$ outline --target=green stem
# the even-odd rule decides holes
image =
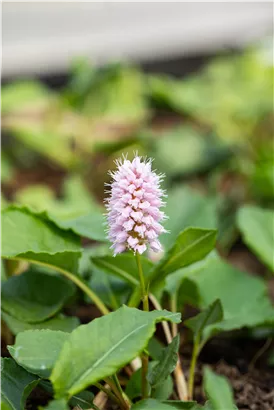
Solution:
[[[77,276],[66,270],[56,266],[51,265],[45,262],[42,262],[29,259],[17,258],[13,258],[11,259],[18,260],[26,260],[30,263],[36,264],[38,265],[45,266],[50,269],[58,272],[62,274],[77,285],[79,288],[83,290],[83,292],[87,294],[92,301],[98,308],[101,312],[104,315],[109,313],[109,311],[105,305],[102,301],[89,287],[85,282],[85,281]]]
[[[143,354],[141,358],[142,364],[142,397],[145,399],[149,397],[148,390],[148,385],[147,378],[148,368],[149,358],[147,354]]]
[[[120,405],[120,401],[119,400],[108,388],[104,387],[101,383],[97,382],[98,383],[94,383],[94,386],[98,388],[100,390],[104,392],[111,400],[115,402],[119,405]]]
[[[136,251],[136,259],[138,270],[139,275],[141,292],[143,305],[143,310],[149,312],[148,292],[147,294],[145,283],[143,271],[140,258],[140,254]],[[148,397],[149,396],[148,391],[148,386],[147,377],[149,358],[147,354],[143,354],[142,357],[142,396],[144,399]]]
[[[107,384],[111,387],[112,390],[115,394],[119,401],[120,408],[124,410],[128,410],[130,409],[130,405],[129,403],[125,401],[123,396],[120,392],[120,390],[116,385],[116,381],[112,380],[114,379],[110,377],[107,377],[105,380]],[[119,385],[120,387],[120,382]]]
[[[127,405],[129,409],[131,406],[131,402],[127,395],[126,395],[124,391],[123,391],[118,378],[116,373],[112,376],[114,381],[114,382],[116,386],[119,391],[120,394]]]
[[[172,296],[170,301],[171,303],[171,311],[174,313],[178,312],[177,311],[177,289]],[[172,332],[173,339],[177,334],[178,332],[178,328],[177,324],[172,322],[171,326]]]
[[[136,260],[138,269],[140,284],[142,298],[143,306],[143,310],[148,312],[149,310],[148,295],[146,289],[143,271],[140,258],[140,255],[137,251],[136,254]]]
[[[193,398],[194,379],[195,373],[196,364],[199,353],[199,345],[200,337],[197,337],[194,342],[190,367],[189,377],[188,384],[188,390],[189,400],[192,400]]]

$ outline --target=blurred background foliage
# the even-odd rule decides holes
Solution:
[[[114,168],[113,160],[125,153],[131,158],[137,150],[139,154],[154,158],[154,165],[157,170],[166,174],[165,187],[168,192],[167,214],[172,217],[167,223],[172,235],[163,237],[162,241],[166,247],[185,226],[215,227],[219,229],[219,249],[226,254],[239,237],[236,221],[237,209],[246,202],[265,207],[272,207],[274,202],[273,99],[273,65],[269,58],[269,49],[261,46],[249,49],[242,53],[217,57],[213,59],[199,71],[182,79],[156,74],[147,74],[137,67],[130,65],[117,63],[98,68],[82,58],[74,62],[66,86],[59,90],[54,90],[37,80],[17,81],[4,85],[2,89],[2,208],[10,202],[28,205],[38,211],[46,210],[54,217],[64,221],[94,212],[98,215],[102,213],[102,200],[104,196],[104,185],[109,179],[107,171]]]

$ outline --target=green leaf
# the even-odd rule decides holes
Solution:
[[[209,229],[216,229],[218,225],[217,218],[217,203],[214,198],[206,197],[194,190],[184,186],[180,186],[172,189],[169,189],[165,212],[169,217],[165,223],[165,227],[170,233],[161,236],[161,242],[165,248],[169,248],[175,241],[180,232],[190,226]],[[180,205],[184,203],[184,207]]]
[[[167,404],[154,399],[148,399],[140,401],[132,406],[132,410],[165,410],[176,409],[177,407],[172,406],[170,402],[170,405],[169,403]]]
[[[274,257],[273,253],[274,245],[274,210],[268,210],[252,206],[244,206],[239,211],[237,217],[237,222],[240,230],[243,236],[243,239],[247,246],[251,248],[261,261],[268,266],[271,271],[274,272]]]
[[[162,402],[165,404],[171,405],[173,408],[185,410],[198,410],[197,402],[193,401],[188,401],[170,400],[166,400]]]
[[[127,384],[125,392],[130,399],[140,398],[142,395],[142,370],[141,368],[134,372]],[[152,397],[160,400],[164,400],[169,398],[173,391],[173,380],[169,374],[166,379],[159,385],[154,388],[152,392]],[[149,371],[153,370],[158,363],[155,361],[149,361]]]
[[[87,409],[93,408],[93,404],[92,403],[94,398],[94,394],[92,392],[88,391],[83,391],[74,396],[70,399],[69,404],[74,408],[77,406],[84,410]]]
[[[4,239],[2,242],[2,257],[7,258],[16,258],[25,259],[38,263],[60,267],[74,272],[76,271],[81,249],[79,237],[69,231],[62,230],[50,221],[44,216],[33,213],[29,209],[22,207],[11,206],[2,211],[2,234]]]
[[[210,264],[212,259],[217,259],[218,255],[216,251],[214,250],[208,254],[205,258],[186,267],[178,270],[172,274],[167,276],[165,289],[171,296],[176,292],[178,292],[182,282],[185,278],[190,278],[197,272],[201,272],[201,270],[205,268],[208,264]]]
[[[240,311],[238,315],[234,314],[235,315],[231,316],[227,313],[222,321],[216,323],[208,326],[204,330],[204,334],[203,336],[205,340],[221,332],[233,330],[240,329],[244,327],[253,328],[257,326],[269,326],[273,328],[274,324],[274,309],[272,304],[270,300],[266,296],[262,296],[261,298],[254,300],[253,306],[248,300],[246,306],[244,302],[240,307]]]
[[[178,235],[175,243],[156,267],[153,273],[154,282],[164,278],[171,273],[179,269],[189,265],[202,259],[214,248],[216,239],[216,230],[201,229],[192,227],[186,229]]]
[[[67,301],[74,294],[75,288],[69,281],[62,277],[40,272],[38,273],[34,270],[30,270],[19,275],[11,277],[2,284],[1,294],[2,300],[2,309],[6,312],[20,321],[32,323],[41,322],[53,316],[60,311]]]
[[[1,312],[1,317],[6,323],[8,327],[14,335],[16,335],[21,332],[28,330],[43,329],[55,330],[59,330],[65,332],[70,332],[80,325],[80,321],[77,317],[67,316],[60,314],[50,319],[40,323],[30,323],[19,320],[8,314],[4,312]]]
[[[36,213],[44,213],[53,222],[61,229],[71,230],[76,234],[94,240],[106,242],[107,240],[105,230],[105,220],[100,207],[92,197],[81,179],[77,175],[73,175],[65,180],[63,187],[63,199],[55,199],[55,193],[44,185],[36,185],[21,189],[16,195],[16,201],[24,205],[35,209]]]
[[[1,182],[8,183],[11,181],[14,176],[15,167],[14,166],[12,161],[6,153],[2,150],[1,153]],[[1,205],[2,207],[2,202]]]
[[[205,172],[217,166],[231,156],[231,151],[228,146],[223,143],[214,135],[206,133],[202,130],[192,126],[187,125],[171,127],[161,132],[157,131],[157,137],[154,142],[151,155],[155,160],[156,168],[164,172],[168,177],[172,177],[180,175],[184,176],[196,173]]]
[[[92,271],[92,276],[88,282],[90,287],[100,298],[103,302],[113,310],[117,309],[124,304],[126,304],[129,296],[132,292],[132,287],[126,282],[118,277],[106,273],[100,269],[94,268]]]
[[[154,368],[149,371],[147,375],[147,379],[152,387],[154,388],[157,386],[162,384],[166,379],[170,373],[172,373],[175,367],[178,360],[178,351],[179,347],[180,339],[179,335],[176,336],[172,341],[163,351],[160,359],[158,363]]]
[[[58,400],[54,400],[50,401],[48,405],[45,407],[42,408],[45,410],[68,410],[70,409],[68,405],[67,404],[66,400],[62,399]]]
[[[113,374],[119,369],[129,362],[144,350],[155,330],[155,324],[160,321],[165,320],[180,322],[180,314],[176,314],[165,311],[142,312],[136,309],[123,306],[118,310],[103,317],[94,320],[87,325],[80,326],[70,334],[68,339],[63,348],[50,377],[57,397],[71,396],[95,382]],[[98,337],[100,337],[100,343],[98,343]],[[71,358],[74,358],[72,363]]]
[[[164,400],[168,399],[172,394],[174,389],[174,385],[172,377],[169,375],[164,381],[163,383],[158,385],[153,389],[151,393],[151,397],[161,401]]]
[[[235,410],[236,407],[234,403],[232,390],[228,382],[225,377],[217,375],[211,371],[209,367],[205,367],[204,372],[204,380],[203,385],[206,393],[210,401],[213,410],[218,410],[222,409],[231,410]]]
[[[48,378],[65,341],[67,340],[70,334],[65,332],[48,330],[30,330],[18,334],[15,340],[15,344],[7,347],[11,355],[18,364],[32,373],[36,374],[43,378]]]
[[[165,349],[165,345],[154,336],[149,340],[149,341],[147,349],[151,358],[156,361],[159,361],[162,355],[163,350]]]
[[[131,253],[118,254],[115,258],[113,256],[93,257],[91,259],[93,264],[98,268],[109,274],[117,276],[127,282],[133,286],[139,285],[139,275],[135,256]],[[144,274],[147,278],[153,266],[153,263],[145,257],[141,257],[141,261]]]
[[[50,212],[49,215],[50,219],[54,221],[59,228],[65,229],[69,229],[78,235],[94,240],[103,242],[107,242],[108,240],[106,236],[105,229],[105,219],[103,215],[99,212],[93,211],[93,212],[76,217],[63,220],[54,216]]]
[[[272,326],[274,322],[274,310],[267,295],[267,288],[265,282],[261,279],[240,271],[219,258],[213,258],[207,264],[203,265],[195,271],[186,272],[182,279],[181,285],[178,292],[179,298],[179,305],[188,303],[203,309],[207,307],[216,300],[216,298],[220,299],[224,315],[223,320],[215,324],[210,325],[205,328],[203,337],[207,338],[222,331],[228,331],[238,329],[245,327],[254,327],[268,324]]]
[[[8,278],[8,276],[6,266],[3,260],[1,258],[1,268],[0,266],[1,272],[1,283],[4,283]]]
[[[218,299],[210,305],[203,311],[194,317],[185,321],[184,324],[193,331],[194,339],[201,338],[201,342],[205,342],[206,340],[204,333],[206,327],[221,321],[223,318],[223,314],[222,305]]]
[[[37,377],[29,373],[24,369],[17,364],[13,359],[7,358],[1,358],[1,399],[7,404],[9,409],[16,410],[23,410],[25,407],[25,403],[27,398],[33,389],[35,388],[39,381]]]
[[[25,109],[31,106],[44,104],[44,102],[48,100],[52,93],[44,86],[40,83],[36,81],[16,81],[18,82],[13,82],[3,87],[2,92],[1,100],[2,113],[4,114]]]

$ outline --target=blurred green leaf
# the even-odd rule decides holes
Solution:
[[[92,257],[91,259],[93,264],[99,269],[104,271],[105,273],[110,274],[117,276],[127,282],[133,286],[139,285],[139,276],[138,269],[135,256],[133,253],[126,253],[115,256],[115,258],[112,256]],[[150,272],[153,267],[153,263],[148,259],[141,255],[141,262],[145,277],[148,277]]]
[[[75,395],[70,399],[69,403],[73,408],[77,406],[84,410],[94,408],[92,403],[94,398],[94,394],[91,392],[86,390],[86,391],[81,392],[76,395]]]
[[[81,250],[79,237],[71,232],[62,230],[46,218],[41,214],[35,214],[25,207],[11,206],[2,211],[2,234],[5,239],[2,242],[2,257],[7,258],[19,258],[68,270],[74,272],[76,271]]]
[[[232,390],[228,382],[224,376],[220,376],[211,371],[209,367],[205,367],[204,372],[204,380],[203,385],[206,393],[210,401],[213,410],[218,410],[222,409],[231,410],[238,410],[234,403]]]
[[[164,403],[162,404],[167,404],[171,406],[173,408],[185,410],[197,410],[201,409],[201,407],[197,405],[198,404],[194,401],[189,401],[171,400],[166,400],[162,402]]]
[[[166,402],[164,401],[162,402],[158,400],[152,399],[145,399],[147,400],[142,400],[132,406],[132,410],[164,410],[177,409],[178,407],[178,403],[177,403],[173,406],[171,401]],[[185,402],[185,407],[180,407],[178,408],[184,409],[195,410],[195,406],[190,408],[188,402]]]
[[[165,228],[170,232],[161,236],[161,243],[166,247],[171,246],[180,232],[190,226],[200,228],[213,229],[217,229],[217,204],[214,198],[204,196],[186,186],[181,186],[179,187],[168,189],[168,194],[165,212],[168,217],[167,221],[165,223]]]
[[[41,185],[31,186],[18,191],[16,197],[16,201],[24,205],[32,207],[39,212],[46,211],[47,216],[59,227],[63,229],[71,230],[78,235],[94,240],[106,242],[107,240],[105,230],[105,219],[102,213],[102,208],[97,204],[88,191],[83,182],[78,176],[73,175],[65,180],[64,187],[64,196],[62,200],[57,200],[53,192],[48,187]]]
[[[273,367],[274,365],[274,349],[272,349],[272,352],[271,350],[270,355],[268,359],[268,365]]]
[[[66,400],[62,399],[58,400],[53,400],[49,402],[47,406],[42,408],[42,409],[47,410],[69,410],[69,406],[67,404]],[[41,409],[40,407],[39,409]]]
[[[13,164],[11,160],[6,153],[5,153],[2,148],[1,155],[1,182],[4,183],[9,183],[9,181],[13,178],[14,174],[14,168]]]
[[[237,222],[240,230],[243,235],[243,239],[247,246],[251,248],[262,262],[266,264],[273,273],[274,271],[274,210],[268,210],[252,206],[243,206],[238,213]]]
[[[31,323],[41,322],[53,316],[60,311],[70,297],[71,298],[75,291],[75,287],[71,282],[60,276],[42,273],[38,273],[34,270],[29,270],[19,275],[11,277],[6,281],[2,285],[1,293],[2,309],[9,314],[19,320]]]
[[[190,115],[201,123],[208,125],[224,140],[231,141],[239,143],[250,137],[262,119],[271,114],[273,110],[272,84],[273,78],[273,65],[267,65],[256,50],[250,50],[240,55],[216,57],[200,72],[182,80],[174,80],[165,76],[150,76],[149,81],[149,91],[153,100],[171,108],[175,111]]]
[[[163,132],[154,140],[151,156],[155,158],[155,165],[157,169],[164,172],[169,177],[181,175],[186,175],[208,171],[213,168],[222,163],[231,156],[231,151],[227,146],[211,135],[207,135],[189,126],[179,126]]]
[[[51,99],[53,93],[38,81],[19,81],[17,82],[13,82],[7,85],[3,86],[1,96],[1,105],[2,113],[5,114],[10,113],[16,111],[20,111],[28,109],[30,107],[41,107]]]
[[[29,373],[24,369],[18,365],[13,359],[9,358],[1,358],[1,409],[4,402],[4,408],[11,410],[24,410],[25,408],[26,401],[31,391],[35,388],[39,381],[36,376]]]
[[[100,298],[103,302],[113,310],[117,309],[124,304],[126,304],[129,296],[132,291],[132,285],[130,285],[126,282],[118,277],[106,273],[103,270],[94,268],[92,271],[92,275],[88,282],[91,288]]]
[[[203,311],[194,317],[189,319],[184,322],[185,326],[191,329],[193,333],[194,339],[205,343],[206,339],[204,330],[209,326],[216,323],[216,322],[220,322],[223,318],[223,312],[222,305],[218,299],[210,305]]]
[[[65,332],[70,332],[80,325],[80,320],[76,317],[70,316],[66,316],[59,314],[50,319],[43,322],[37,323],[30,323],[19,320],[3,311],[1,313],[1,318],[5,321],[8,327],[14,335],[16,335],[21,332],[28,330],[43,329],[55,330],[59,330]]]

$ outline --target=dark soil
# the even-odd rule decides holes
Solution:
[[[194,399],[201,403],[205,402],[205,396],[202,387],[202,379],[203,369],[205,365],[209,365],[217,373],[228,378],[233,389],[235,401],[239,409],[244,410],[274,410],[274,369],[268,368],[266,362],[271,343],[266,344],[265,340],[253,340],[249,338],[240,339],[226,338],[215,338],[206,345],[201,353],[196,372],[195,380]],[[184,353],[181,357],[187,375],[187,369],[189,369],[190,353],[191,346],[186,346],[186,350],[189,350],[189,355],[186,359]],[[254,359],[259,351],[263,351],[263,346],[268,348],[262,354],[254,364]]]

